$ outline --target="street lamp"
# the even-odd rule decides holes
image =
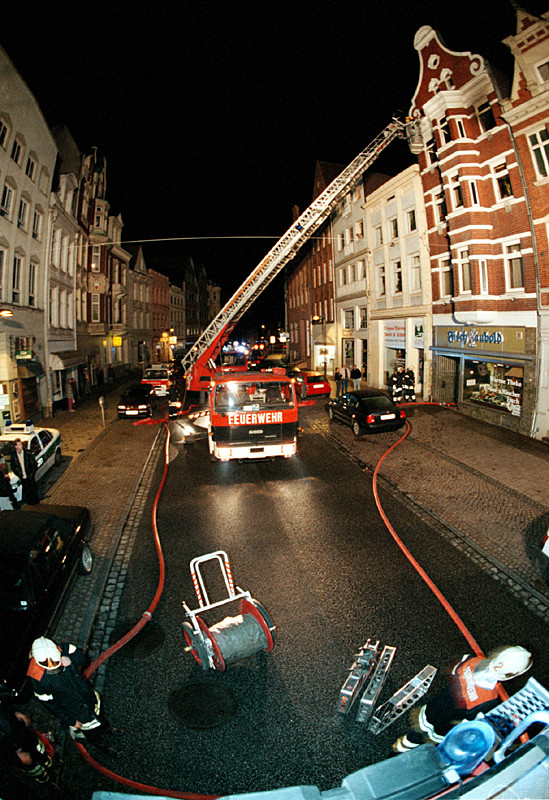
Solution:
[[[322,336],[323,346],[321,352],[323,356],[323,360],[324,378],[327,374],[327,354],[326,331],[326,321],[325,316],[315,315],[311,318],[313,323],[322,323]]]

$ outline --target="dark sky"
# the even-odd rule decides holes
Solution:
[[[439,30],[449,49],[478,52],[510,75],[511,59],[502,38],[515,32],[515,13],[510,0],[428,0],[421,2],[350,0],[300,0],[278,3],[218,0],[153,0],[40,3],[20,1],[3,4],[0,41],[36,97],[50,125],[65,121],[82,151],[94,145],[103,149],[108,161],[107,186],[112,212],[122,213],[126,240],[157,240],[144,246],[147,263],[162,270],[162,257],[179,258],[189,254],[205,264],[208,275],[231,293],[290,225],[293,204],[305,208],[311,200],[316,159],[347,164],[376,136],[398,109],[406,114],[417,83],[419,60],[412,44],[416,31],[426,23]],[[395,173],[411,162],[405,149],[395,144],[377,169]],[[523,0],[528,11],[539,14],[549,8],[549,1]],[[169,276],[177,283],[177,268]],[[195,242],[183,237],[206,237]]]

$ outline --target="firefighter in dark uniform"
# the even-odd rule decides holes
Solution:
[[[52,765],[53,757],[53,747],[44,734],[39,735],[31,726],[31,721],[26,715],[16,709],[5,699],[0,698],[0,760],[7,766],[15,768],[39,783],[46,783],[49,779],[49,769]]]
[[[84,663],[84,653],[71,644],[58,644],[44,637],[40,637],[33,642],[31,653],[31,661],[27,672],[36,698],[67,727],[72,738],[81,741],[86,740],[97,745],[105,733],[110,730],[110,725],[104,713],[101,695],[80,675],[80,669]]]
[[[397,404],[401,402],[403,398],[404,378],[404,372],[402,367],[398,367],[395,371],[392,377],[391,382],[391,391],[393,403]]]
[[[416,402],[415,389],[415,375],[413,369],[408,367],[404,373],[403,386],[403,396],[404,402]]]
[[[479,713],[485,714],[501,702],[497,689],[499,682],[512,679],[526,672],[532,664],[531,654],[524,648],[519,646],[500,648],[488,658],[466,655],[454,667],[449,676],[449,688],[411,713],[412,729],[393,744],[393,752],[402,753],[429,741],[438,746],[454,725],[465,720],[474,720]]]

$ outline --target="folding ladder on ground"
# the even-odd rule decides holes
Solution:
[[[369,638],[356,655],[349,674],[344,683],[340,692],[338,704],[338,713],[347,714],[360,693],[365,683],[373,671],[378,657],[379,640],[372,644]]]
[[[371,679],[360,701],[356,719],[358,723],[363,723],[367,722],[373,710],[381,692],[393,660],[396,651],[396,647],[386,645],[382,652]]]
[[[428,665],[404,685],[386,702],[378,707],[368,726],[368,730],[376,735],[387,727],[416,703],[428,690],[438,670],[432,665]]]

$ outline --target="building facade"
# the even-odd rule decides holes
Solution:
[[[409,114],[418,122],[418,154],[427,218],[433,294],[433,399],[457,403],[464,413],[541,439],[549,434],[549,366],[548,343],[549,296],[548,237],[549,215],[549,35],[547,23],[518,10],[517,33],[506,40],[515,57],[514,80],[509,90],[479,54],[449,51],[429,26],[419,29],[413,43],[420,56],[421,73]]]
[[[126,247],[131,256],[128,271],[128,306],[127,310],[128,320],[129,360],[130,367],[142,371],[152,363],[151,299],[151,288],[152,278],[149,276],[141,246],[130,245]]]
[[[45,338],[45,314],[48,280],[47,258],[48,220],[51,186],[56,162],[57,150],[55,141],[32,94],[20,76],[4,50],[0,47],[0,65],[2,76],[0,87],[0,397],[0,427],[7,421],[39,417],[48,406],[47,356]]]

